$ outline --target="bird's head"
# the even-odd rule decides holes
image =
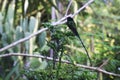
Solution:
[[[67,21],[73,21],[73,18],[69,17],[67,17]]]

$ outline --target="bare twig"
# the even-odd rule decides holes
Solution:
[[[69,10],[72,3],[72,0],[70,0],[66,11],[65,16],[67,15]]]
[[[72,16],[73,17],[83,10],[85,8],[95,0],[89,0],[88,2],[75,12]]]
[[[53,58],[40,55],[35,55],[22,53],[7,53],[9,54],[4,54],[0,55],[0,58],[11,56],[23,56],[30,57],[41,58],[49,60],[53,60]],[[120,74],[116,74],[111,72],[106,71],[97,67],[92,67],[84,65],[78,64],[74,64],[76,67],[79,67],[87,69],[92,70],[99,72],[101,72],[105,74],[115,76],[120,77]],[[70,62],[66,60],[61,60],[62,63],[73,64],[73,63]],[[55,59],[56,62],[59,62],[59,59]]]
[[[85,8],[93,2],[95,0],[89,0],[87,3],[77,10],[78,11],[73,14],[68,15],[62,18],[56,22],[52,23],[52,25],[56,25],[66,23],[66,19],[65,21],[66,18],[71,16],[72,17],[73,17],[79,13]]]
[[[21,43],[22,42],[26,41],[35,36],[48,29],[49,28],[44,28],[38,31],[39,32],[34,33],[27,37],[21,39],[15,42],[14,42],[7,46],[0,49],[0,52],[4,51],[8,49]]]
[[[17,44],[20,44],[22,42],[29,40],[30,38],[32,38],[33,36],[35,36],[48,29],[48,28],[44,28],[38,31],[38,32],[36,32],[30,35],[30,36],[21,39],[15,42],[14,42],[9,45],[0,49],[0,52],[4,51],[4,50],[6,50],[17,45]],[[60,20],[57,21],[57,22],[55,22],[50,25],[53,25],[54,26],[54,25],[62,24],[65,23],[66,21],[65,19],[69,16],[71,16],[73,17],[78,14],[82,10],[95,0],[91,0],[86,3],[84,6],[81,7],[77,12],[73,14],[73,15],[71,14],[60,19]],[[64,22],[63,20],[65,20]],[[63,21],[63,22],[62,21]]]
[[[103,62],[105,63],[103,63],[98,67],[101,68],[107,64],[110,59],[108,59]]]
[[[39,32],[34,33],[29,36],[24,38],[12,43],[9,45],[5,47],[0,49],[0,53],[1,52],[10,48],[17,45],[17,44],[21,44],[19,43],[26,41],[35,36],[48,29],[49,28],[44,28],[38,31]],[[46,59],[51,60],[53,60],[53,58],[40,55],[33,55],[29,54],[15,53],[11,53],[7,54],[4,54],[0,55],[0,59],[1,58],[9,56],[20,56],[33,57]],[[86,4],[79,9],[78,9],[76,13],[72,14],[69,15],[62,18],[56,22],[52,23],[52,25],[56,25],[65,23],[67,21],[65,19],[69,16],[74,17],[76,15],[82,10],[94,1],[95,0],[89,0]],[[78,67],[81,67],[87,69],[96,71],[101,72],[105,74],[111,75],[115,76],[120,77],[120,74],[117,74],[106,71],[97,67],[92,67],[84,65],[78,64],[74,64],[74,65]],[[63,63],[72,64],[74,63],[72,63],[66,60],[62,60],[61,62]],[[58,59],[54,60],[57,62],[60,60]]]

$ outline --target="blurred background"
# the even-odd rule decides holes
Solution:
[[[61,63],[61,60],[67,60],[71,62],[90,66],[89,60],[85,53],[84,49],[79,41],[69,29],[66,24],[60,24],[53,26],[51,24],[59,20],[67,14],[73,14],[89,0],[73,0],[70,7],[68,11],[67,10],[69,4],[70,4],[71,0],[0,0],[0,49],[14,42],[30,35],[34,33],[43,28],[48,28],[48,30],[41,33],[30,39],[2,52],[0,52],[0,55],[11,53],[16,53],[36,55],[41,55],[53,58],[53,61],[48,60],[46,59],[30,57],[15,56],[11,56],[0,58],[0,80],[119,80],[120,78],[110,75],[104,74],[100,72],[97,72],[83,68],[72,65],[71,64]],[[79,13],[80,14],[75,15],[74,19],[77,27],[76,27],[78,32],[82,39],[90,55],[92,62],[92,66],[100,68],[113,73],[120,74],[120,17],[120,0],[96,0]],[[60,59],[60,61],[56,63],[55,59]]]

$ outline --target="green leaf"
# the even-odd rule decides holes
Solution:
[[[13,25],[14,13],[15,5],[13,1],[10,5],[9,3],[8,11],[7,11],[6,24],[7,29],[5,30],[7,31],[8,28],[9,30],[12,31],[14,30]]]
[[[3,16],[1,12],[0,13],[0,24],[1,22],[2,21],[4,16]]]
[[[12,69],[7,75],[4,80],[10,80],[12,75],[14,74],[15,71],[16,73],[16,70],[19,71],[18,68],[19,70],[19,65],[17,65],[12,68]],[[14,78],[16,78],[15,75]]]
[[[34,30],[35,25],[36,23],[36,19],[34,17],[30,17],[29,27],[29,31],[32,33]]]
[[[39,58],[32,58],[30,62],[31,64],[30,63],[30,68],[35,69],[37,69],[40,65],[40,63]]]
[[[26,41],[25,44],[26,51],[29,51],[29,47],[30,47],[29,41]],[[32,33],[27,32],[25,32],[25,37],[27,37]]]
[[[47,66],[47,62],[46,61],[42,61],[40,66],[39,69],[45,69]]]
[[[21,19],[20,22],[20,26],[22,26],[23,33],[24,32],[28,31],[28,18],[23,18],[25,19]]]
[[[16,31],[16,40],[18,40],[24,37],[24,36],[21,26],[17,26]]]
[[[0,34],[3,33],[3,26],[2,22],[3,18],[1,11],[0,14]]]
[[[38,37],[38,44],[40,47],[41,49],[45,44],[46,32],[42,32]]]
[[[6,40],[9,40],[7,37],[6,33],[2,33],[2,41],[1,39],[2,43],[3,46],[7,46],[8,45],[8,41]]]

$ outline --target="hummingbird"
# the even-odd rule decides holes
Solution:
[[[77,28],[76,30],[76,25],[73,19],[74,18],[68,17],[67,18],[67,23],[66,23],[69,28],[73,33],[74,35],[78,37],[83,47],[84,48],[90,62],[90,64],[92,64],[89,54],[81,38],[78,33]]]

